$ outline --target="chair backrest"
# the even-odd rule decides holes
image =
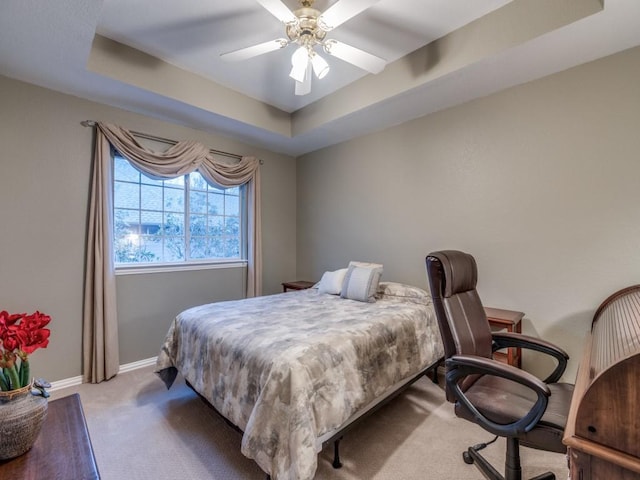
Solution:
[[[446,359],[456,354],[468,354],[491,358],[492,354],[492,333],[484,309],[476,289],[477,279],[477,267],[474,257],[464,252],[450,250],[446,251],[433,252],[426,257],[426,266],[432,298],[444,346]]]

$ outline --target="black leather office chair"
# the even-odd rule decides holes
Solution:
[[[539,339],[515,333],[492,332],[476,289],[477,269],[475,260],[471,255],[457,251],[439,251],[426,256],[426,267],[433,301],[445,349],[446,393],[447,400],[455,404],[455,415],[477,424],[494,435],[506,437],[507,445],[504,477],[477,452],[487,444],[480,444],[470,447],[462,454],[465,463],[475,463],[486,478],[493,480],[521,480],[519,445],[566,454],[562,439],[574,385],[558,382],[566,367],[568,355],[556,346]],[[517,347],[535,350],[553,356],[558,362],[556,368],[544,381],[518,368],[493,360],[492,353],[505,347]],[[534,480],[551,480],[555,478],[552,472],[537,476]]]

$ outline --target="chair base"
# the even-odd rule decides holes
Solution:
[[[468,464],[474,464],[487,480],[522,480],[522,472],[520,464],[519,447],[519,441],[515,438],[507,438],[507,452],[505,466],[505,475],[500,474],[478,451],[488,446],[485,444],[481,444],[470,447],[462,454],[464,462]],[[551,471],[532,478],[531,480],[556,480],[555,476]]]

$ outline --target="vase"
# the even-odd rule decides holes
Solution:
[[[33,445],[40,431],[47,412],[48,402],[45,397],[31,394],[32,384],[22,388],[8,391],[0,391],[0,461],[11,459],[26,453]]]

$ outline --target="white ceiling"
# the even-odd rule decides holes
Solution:
[[[509,7],[510,0],[384,0],[332,31],[329,36],[386,59],[389,66],[374,77],[336,58],[327,57],[332,69],[326,78],[313,81],[311,95],[294,96],[294,82],[288,76],[292,46],[235,64],[219,59],[221,53],[285,36],[282,24],[254,0],[56,0],[3,0],[0,4],[0,74],[70,94],[207,131],[220,132],[269,150],[297,155],[409,120],[453,105],[605,56],[640,44],[640,0],[606,0],[604,9],[568,24],[559,25],[541,35],[497,48],[475,58],[468,45],[464,46],[468,60],[444,73],[420,80],[397,72],[410,63],[410,54],[488,14],[495,16]],[[285,122],[285,128],[273,128],[249,114],[242,117],[216,106],[216,99],[188,100],[189,83],[172,85],[173,92],[181,87],[185,92],[174,94],[132,77],[105,74],[89,67],[95,34],[134,48],[209,82],[212,98],[231,91],[248,109],[259,107],[270,112],[281,111],[273,117]],[[515,0],[511,3],[553,2],[570,10],[598,0]],[[508,34],[517,36],[519,26],[506,23],[498,26],[497,39]],[[317,0],[315,7],[323,11],[336,0]],[[455,64],[454,52],[447,51],[449,64]],[[290,8],[296,9],[296,1],[284,0]],[[477,38],[478,46],[486,40]]]
[[[311,95],[294,96],[294,81],[288,77],[294,45],[289,47],[241,62],[228,62],[220,59],[220,54],[274,39],[286,37],[283,24],[266,10],[255,0],[212,1],[194,0],[137,0],[105,0],[97,29],[97,33],[153,55],[181,68],[201,75],[287,112],[292,112],[311,103],[364,76],[366,72],[333,57],[325,56],[331,68],[330,74],[321,81],[314,80]],[[360,48],[391,62],[505,4],[511,0],[381,0],[374,6],[337,28],[327,36]],[[313,7],[322,11],[337,1],[317,0]],[[283,0],[290,9],[300,8],[296,1]]]

